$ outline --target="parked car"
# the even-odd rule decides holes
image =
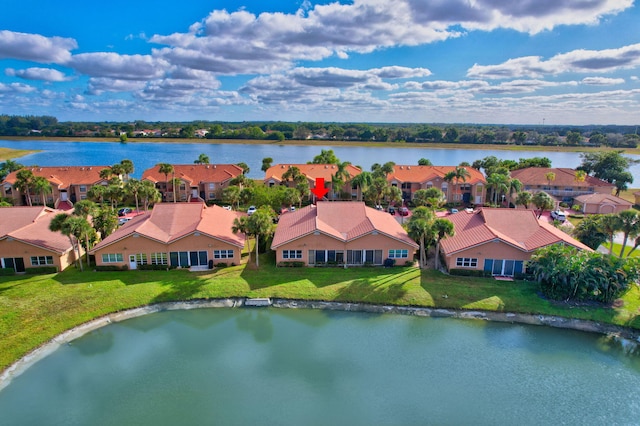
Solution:
[[[128,208],[122,208],[118,210],[118,216],[120,216],[121,217],[126,215],[132,213],[132,209]]]
[[[256,208],[255,206],[250,206],[247,211],[247,213],[250,217],[253,213],[255,213],[257,209]]]
[[[388,209],[388,211],[391,215],[395,215],[396,213],[396,211],[394,207],[390,206]]]
[[[402,216],[408,216],[409,214],[409,209],[406,207],[401,207],[399,210],[399,214]]]
[[[559,210],[556,210],[551,212],[551,217],[555,220],[562,222],[566,221],[566,217],[565,213]]]
[[[222,207],[226,210],[227,210],[231,211],[232,209],[233,208],[229,205],[226,205]]]
[[[118,224],[121,225],[122,225],[131,220],[131,218],[128,218],[122,217],[118,219]]]
[[[459,211],[459,210],[455,208],[451,208],[450,211],[451,214],[458,213]]]

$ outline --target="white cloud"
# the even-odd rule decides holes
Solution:
[[[63,73],[57,70],[48,68],[39,68],[33,67],[26,69],[22,70],[18,70],[11,68],[7,68],[4,73],[8,76],[14,76],[25,79],[30,80],[39,80],[53,82],[58,82],[67,81],[71,79]]]
[[[86,94],[95,95],[100,95],[106,92],[132,92],[142,90],[147,83],[143,81],[127,80],[107,78],[91,78],[89,81],[89,86]]]
[[[622,78],[617,78],[595,77],[585,77],[581,82],[582,84],[589,85],[597,85],[601,86],[612,85],[624,84],[625,80]]]
[[[539,78],[545,75],[555,75],[570,72],[607,72],[640,66],[640,43],[615,49],[593,50],[580,49],[556,55],[546,61],[538,56],[532,56],[510,59],[499,65],[473,65],[467,72],[467,77],[491,79],[524,77]]]
[[[34,92],[37,90],[35,87],[21,83],[14,83],[8,84],[0,83],[0,93],[7,93],[5,94],[17,93],[24,94]]]
[[[31,34],[0,30],[0,59],[13,59],[37,62],[42,63],[53,63],[64,64],[72,57],[70,51],[78,47],[76,41],[70,38],[54,37],[47,37],[37,34]]]
[[[162,77],[168,68],[168,64],[164,61],[148,55],[121,55],[116,53],[100,52],[94,53],[86,53],[75,55],[70,60],[68,65],[80,73],[94,77],[102,77],[115,79],[138,80],[145,80]]]

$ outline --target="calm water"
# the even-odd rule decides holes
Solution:
[[[69,165],[111,165],[126,158],[134,162],[136,169],[134,176],[139,178],[144,170],[162,162],[177,164],[190,164],[202,153],[208,155],[211,163],[222,164],[244,162],[250,166],[249,177],[254,178],[263,178],[265,174],[261,171],[262,159],[266,157],[274,158],[274,163],[305,163],[312,160],[323,149],[332,149],[342,161],[349,161],[369,171],[371,164],[392,161],[398,164],[416,164],[420,158],[429,158],[434,165],[457,165],[463,161],[472,162],[490,155],[503,159],[517,160],[521,158],[539,157],[544,156],[550,158],[554,167],[577,167],[581,162],[579,153],[520,151],[498,151],[453,149],[372,147],[288,146],[264,144],[253,145],[233,144],[142,143],[138,142],[120,143],[17,141],[8,141],[0,140],[0,147],[44,151],[18,159],[22,164],[46,166]],[[640,164],[632,167],[631,171],[636,182],[640,182]],[[629,156],[639,160],[640,156]]]
[[[640,360],[603,346],[598,335],[528,326],[457,320],[305,310],[208,309],[204,310],[164,312],[111,325],[64,346],[26,371],[0,393],[0,423],[4,425],[147,425],[186,424],[363,425],[453,424],[586,425],[637,424],[640,417]]]

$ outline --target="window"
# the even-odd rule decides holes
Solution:
[[[215,188],[215,183],[209,183],[208,186],[209,190],[214,190]]]
[[[471,267],[476,268],[478,263],[478,259],[476,258],[457,258],[456,261],[456,266],[461,267]]]
[[[145,265],[148,263],[147,259],[147,255],[144,253],[134,254],[135,258],[135,260],[137,265]]]
[[[32,256],[31,259],[31,265],[34,266],[53,265],[53,257],[51,256]]]
[[[150,258],[151,256],[151,264],[154,265],[167,265],[168,263],[167,253],[163,253],[160,252],[156,253],[151,253]]]
[[[186,186],[183,182],[183,184],[180,184],[179,189],[182,191],[186,190]]]
[[[86,200],[87,199],[87,195],[83,194],[80,196],[81,201],[82,200]]]
[[[208,195],[208,198],[211,199],[215,199],[216,197],[216,196],[214,192],[210,192]]]
[[[102,262],[105,263],[114,263],[123,262],[123,255],[120,253],[115,253],[111,254],[102,254]]]
[[[79,188],[79,192],[84,193],[88,192],[87,191],[87,186],[85,185],[80,185]]]
[[[214,257],[214,259],[226,259],[233,258],[234,256],[234,251],[232,250],[215,250],[213,251]]]
[[[404,182],[403,184],[402,182],[401,188],[404,189],[411,189],[411,185],[413,185],[409,182]]]
[[[408,258],[408,250],[399,249],[393,250],[394,249],[390,250],[389,251],[389,258],[393,259],[402,258]]]
[[[283,259],[301,259],[302,257],[302,250],[283,250],[282,255]]]

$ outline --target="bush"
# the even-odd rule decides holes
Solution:
[[[125,271],[129,269],[127,265],[117,266],[119,265],[100,265],[95,267],[96,272],[97,271]]]
[[[138,269],[143,270],[158,270],[175,269],[175,266],[161,265],[157,265],[147,264],[145,265],[140,265],[139,264]]]
[[[384,260],[384,267],[391,267],[395,266],[396,260],[394,259],[388,258]]]
[[[581,206],[577,204],[574,204],[571,209],[575,211],[580,212],[581,210]]]
[[[224,268],[229,266],[229,265],[223,262],[220,262],[214,265],[214,266],[218,268]]]
[[[26,268],[25,273],[26,274],[48,274],[57,273],[57,267],[53,266],[40,266],[42,267],[38,267]]]
[[[305,266],[305,263],[301,261],[282,261],[284,262],[280,262],[277,266],[282,267],[301,267]]]
[[[490,277],[492,276],[490,271],[479,270],[467,269],[457,269],[453,268],[448,272],[452,275],[460,276],[481,277]]]
[[[15,270],[12,268],[0,268],[0,276],[6,276],[15,275]]]
[[[563,208],[568,208],[568,203],[566,202],[561,202],[560,201],[559,206]]]

